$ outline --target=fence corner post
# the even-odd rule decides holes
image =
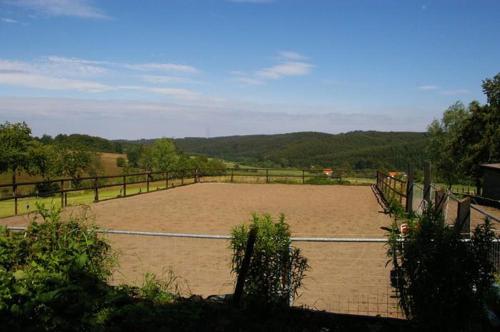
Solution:
[[[455,222],[456,231],[460,233],[465,237],[470,237],[470,221],[471,211],[470,213],[471,207],[471,197],[467,197],[462,200],[458,201],[457,212],[457,218]]]
[[[428,206],[431,202],[431,184],[432,180],[431,171],[431,165],[430,161],[425,162],[424,171],[424,187],[423,198],[426,202]]]
[[[409,165],[407,177],[406,199],[406,212],[408,213],[412,213],[413,209],[413,195],[414,175],[414,170],[412,165]]]
[[[99,200],[98,183],[98,176],[96,176],[94,180],[95,195],[94,200],[96,202],[100,201]]]

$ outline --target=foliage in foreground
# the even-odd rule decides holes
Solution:
[[[291,234],[288,225],[285,221],[284,215],[280,215],[279,220],[275,222],[270,215],[260,215],[254,214],[251,226],[242,225],[235,227],[232,232],[231,247],[233,251],[232,270],[236,275],[240,273],[250,229],[254,227],[257,231],[257,235],[253,254],[250,261],[249,271],[245,280],[244,297],[248,304],[279,306],[287,305],[291,299],[298,295],[298,291],[305,273],[309,267],[306,258],[302,256],[300,249],[291,246]]]
[[[62,221],[59,210],[38,206],[40,220],[34,219],[24,233],[9,232],[6,228],[0,228],[0,325],[10,331],[41,331],[105,330],[107,326],[115,324],[114,317],[122,315],[138,303],[149,303],[153,305],[172,302],[175,296],[167,290],[169,284],[159,280],[153,275],[146,275],[144,286],[140,288],[124,286],[114,287],[107,284],[114,261],[110,246],[105,240],[98,236],[96,227],[87,221],[86,215],[70,217]]]
[[[494,266],[490,259],[494,236],[489,220],[476,228],[469,242],[464,242],[460,234],[451,226],[445,224],[442,214],[434,210],[433,206],[428,206],[423,213],[415,219],[408,220],[408,228],[403,235],[395,224],[390,232],[388,255],[392,258],[394,280],[402,308],[408,317],[417,323],[422,330],[437,331],[477,331],[485,327],[486,318],[485,301],[489,297],[494,278]]]

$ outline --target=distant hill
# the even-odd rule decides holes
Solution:
[[[292,167],[307,168],[313,166],[350,168],[354,170],[393,169],[405,170],[410,162],[417,167],[421,167],[425,159],[426,134],[415,132],[394,132],[354,131],[340,134],[331,134],[315,132],[299,132],[286,134],[233,136],[209,138],[183,138],[174,140],[178,148],[185,153],[195,155],[203,155],[252,166],[271,167]],[[103,138],[77,134],[71,135],[59,135],[53,138],[43,137],[39,139],[65,144],[85,146],[94,151],[116,153],[126,153],[129,148],[141,144],[148,145],[153,143],[155,139],[127,140],[107,140]]]
[[[392,132],[354,131],[341,134],[332,134],[313,132],[301,132],[285,134],[235,136],[208,138],[184,138],[175,140],[178,147],[186,153],[195,154],[200,154],[246,164],[262,166],[298,167],[323,166],[330,166],[345,167],[355,169],[375,169],[380,168],[405,169],[410,161],[418,167],[425,161],[424,150],[426,139],[425,133],[409,132]]]

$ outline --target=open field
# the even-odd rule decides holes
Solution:
[[[182,233],[229,234],[233,226],[250,219],[251,212],[269,213],[275,216],[282,212],[286,215],[294,236],[325,237],[381,237],[385,234],[379,227],[390,224],[390,218],[382,212],[369,186],[349,186],[273,185],[203,183],[149,194],[102,202],[92,205],[92,211],[99,226],[112,229]],[[385,268],[386,258],[384,245],[380,243],[313,243],[295,242],[295,246],[302,248],[312,267],[304,283],[303,293],[295,304],[340,312],[378,314],[395,316],[394,303],[389,285],[389,268]],[[181,278],[184,290],[204,295],[232,293],[234,276],[230,274],[230,253],[227,240],[174,238],[121,235],[107,235],[113,247],[119,254],[119,265],[113,277],[115,283],[126,282],[136,284],[141,282],[143,274],[148,271],[160,274],[170,269]],[[26,215],[2,219],[0,223],[19,226],[26,224]],[[68,213],[75,208],[67,208]]]
[[[61,206],[61,197],[59,193],[55,195],[50,197],[31,197],[18,199],[18,215],[26,214],[36,209],[36,202],[52,205]],[[73,206],[85,204],[90,204],[94,202],[95,194],[93,190],[81,190],[67,193],[67,206]],[[121,185],[117,185],[117,186],[99,189],[99,200],[104,200],[117,198],[123,196],[123,193]],[[14,215],[14,200],[5,200],[0,202],[0,218],[6,217]],[[137,184],[127,184],[127,196],[147,192],[147,187],[146,183],[141,183]],[[150,181],[150,191],[155,191],[165,189],[166,185],[164,180],[159,181]],[[193,183],[193,179],[189,178],[183,180],[179,179],[169,179],[169,187],[180,186],[182,181],[185,184]]]

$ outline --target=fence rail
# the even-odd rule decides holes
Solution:
[[[388,202],[391,200],[396,199],[403,206],[403,199],[407,199],[407,182],[379,171],[378,170],[376,175],[377,181],[377,187],[379,191],[383,194],[385,200]]]
[[[19,214],[19,200],[33,198],[53,197],[59,195],[62,207],[68,206],[68,194],[76,192],[93,192],[93,202],[104,200],[100,195],[105,188],[119,187],[120,191],[110,198],[126,197],[141,193],[145,193],[199,182],[203,179],[219,181],[218,177],[225,177],[231,182],[235,182],[240,178],[248,178],[248,177],[265,179],[265,184],[277,179],[295,179],[295,183],[304,184],[311,178],[322,178],[326,177],[321,170],[287,169],[252,168],[226,168],[224,169],[186,169],[164,172],[147,172],[113,175],[102,175],[73,178],[69,177],[36,181],[16,182],[0,184],[0,190],[5,191],[2,196],[0,192],[0,202],[7,201],[13,201],[13,215]],[[141,187],[138,192],[131,194],[131,189],[138,185],[146,185],[143,192]],[[329,177],[342,180],[342,173],[336,173]],[[157,189],[152,189],[153,184]],[[42,186],[45,190],[39,190]]]

